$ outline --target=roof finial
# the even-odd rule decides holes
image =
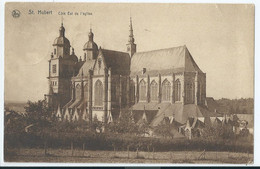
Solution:
[[[94,34],[92,32],[92,24],[90,22],[90,31],[88,37],[89,35],[89,41],[93,41]]]
[[[72,55],[76,54],[74,52],[74,48],[72,48]]]
[[[65,34],[65,28],[63,26],[63,16],[61,19],[61,26],[59,30],[60,32],[60,36],[62,37],[63,36],[64,38]]]

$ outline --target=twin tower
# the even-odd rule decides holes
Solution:
[[[182,122],[187,117],[185,114],[185,106],[189,105],[196,106],[204,106],[206,95],[206,74],[201,71],[192,57],[186,46],[182,46],[143,52],[136,52],[136,46],[133,32],[132,21],[130,17],[129,36],[126,52],[122,52],[99,48],[94,41],[94,35],[91,29],[88,35],[89,39],[85,44],[83,48],[84,54],[83,58],[78,58],[75,54],[74,49],[70,50],[71,47],[70,42],[65,36],[65,29],[62,24],[59,30],[59,36],[54,40],[53,49],[49,63],[49,93],[46,95],[49,105],[60,119],[70,121],[75,121],[79,120],[92,121],[94,118],[100,121],[109,122],[116,120],[122,112],[129,111],[134,114],[142,113],[152,111],[148,116],[153,114],[157,117],[168,112],[169,116],[176,115],[176,121]]]

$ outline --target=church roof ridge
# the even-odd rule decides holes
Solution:
[[[108,49],[100,48],[101,51],[116,52],[124,54],[129,54],[126,52],[120,51]]]
[[[180,48],[187,49],[186,45],[180,45],[182,46],[171,47],[160,49],[151,50],[147,51],[136,52],[135,54],[140,54],[144,53],[157,52],[167,50]]]

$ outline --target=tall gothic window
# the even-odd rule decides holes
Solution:
[[[162,101],[170,101],[170,99],[171,93],[170,95],[171,89],[171,84],[170,83],[167,79],[163,81],[162,86]]]
[[[187,83],[186,86],[186,99],[187,103],[193,103],[193,83]]]
[[[181,84],[178,78],[175,82],[175,101],[180,101],[181,99]]]
[[[102,106],[103,104],[103,85],[101,81],[99,80],[97,80],[95,84],[95,89],[94,87],[95,91],[95,101],[94,99],[95,106]]]
[[[151,95],[151,101],[157,101],[158,99],[158,84],[153,80],[151,83],[150,89]]]
[[[131,81],[130,84],[130,97],[131,103],[134,103],[135,101],[135,85],[134,81]]]
[[[140,85],[140,90],[139,88],[140,92],[140,101],[146,101],[146,82],[143,80],[141,80]]]
[[[75,95],[76,93],[76,99],[80,99],[81,95],[81,85],[79,84],[76,85],[76,90]]]

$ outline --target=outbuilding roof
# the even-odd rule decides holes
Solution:
[[[152,115],[153,119],[151,120],[151,124],[152,126],[156,126],[166,117],[173,117],[176,122],[183,124],[186,122],[188,118],[209,117],[215,117],[218,115],[217,114],[208,110],[207,107],[193,104],[187,104],[185,105],[177,103],[173,104],[169,103],[145,103],[139,102],[131,107],[132,112],[144,112],[144,111],[148,113],[152,111],[156,111],[157,113]]]

